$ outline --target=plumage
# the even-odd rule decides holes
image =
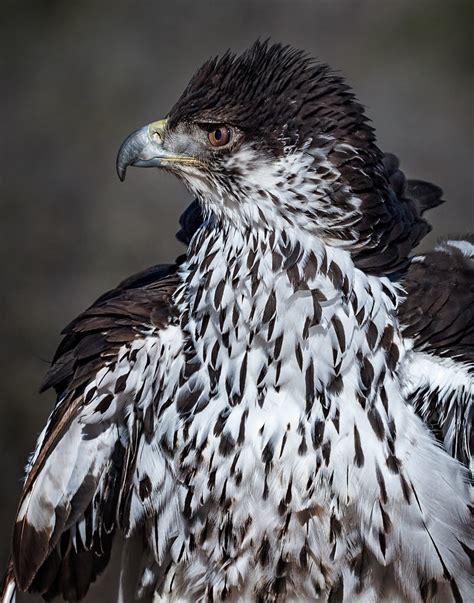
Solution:
[[[409,400],[436,436],[453,456],[470,467],[471,477],[474,469],[472,458],[472,439],[474,378],[474,245],[467,237],[465,240],[450,240],[439,243],[434,250],[413,258],[409,269],[402,282],[406,292],[399,314],[404,336],[411,339],[417,352],[408,371],[409,382],[405,387]]]
[[[74,601],[84,598],[118,548],[124,552],[117,581],[123,599],[160,597],[167,601],[466,601],[472,598],[470,497],[467,468],[470,464],[473,381],[473,246],[468,240],[447,241],[423,256],[410,257],[413,249],[430,229],[422,213],[441,203],[441,190],[432,184],[406,179],[395,156],[380,152],[362,108],[341,78],[303,53],[284,46],[258,42],[238,58],[230,54],[207,62],[195,75],[167,119],[138,130],[123,143],[116,165],[123,180],[128,165],[158,166],[179,175],[197,198],[181,217],[178,238],[188,249],[174,264],[149,268],[107,293],[68,326],[42,388],[54,387],[59,398],[30,460],[13,535],[12,560],[5,584],[4,601],[11,600],[15,589]],[[138,576],[125,576],[133,564]]]

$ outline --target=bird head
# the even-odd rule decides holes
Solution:
[[[257,42],[238,57],[230,53],[208,61],[197,71],[166,119],[152,123],[132,133],[123,143],[117,158],[117,172],[123,181],[128,165],[163,168],[179,176],[198,199],[205,214],[244,228],[283,229],[294,228],[308,230],[340,242],[350,240],[351,226],[361,218],[360,207],[367,197],[387,185],[381,162],[382,156],[375,144],[373,130],[368,124],[362,107],[355,99],[347,85],[325,65],[318,63],[301,51],[282,45]]]

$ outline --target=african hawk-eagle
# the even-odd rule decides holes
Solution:
[[[394,156],[381,153],[363,110],[345,83],[326,66],[289,47],[258,42],[240,56],[228,54],[204,63],[166,118],[131,133],[120,149],[116,165],[122,180],[128,165],[160,167],[179,176],[197,199],[182,217],[179,237],[188,249],[174,264],[154,267],[129,279],[102,297],[68,326],[43,387],[54,387],[59,397],[30,459],[13,533],[11,562],[5,585],[5,600],[12,600],[15,590],[80,601],[108,564],[111,553],[118,570],[115,593],[97,600],[151,599],[155,593],[165,601],[347,601],[473,601],[469,474],[474,362],[474,244],[468,240],[445,241],[426,254],[412,258],[409,254],[430,229],[422,213],[441,202],[441,190],[432,184],[405,179]]]

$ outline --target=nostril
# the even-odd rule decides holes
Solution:
[[[160,133],[157,131],[155,130],[151,132],[151,138],[154,142],[161,143],[162,141],[162,137]]]

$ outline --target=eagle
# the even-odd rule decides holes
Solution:
[[[30,457],[15,522],[2,601],[13,601],[23,593],[37,593],[45,599],[89,600],[106,581],[112,590],[97,601],[282,602],[472,601],[471,437],[474,360],[474,238],[443,240],[431,251],[413,257],[412,250],[431,229],[423,213],[442,202],[442,191],[434,184],[405,178],[394,155],[381,153],[365,111],[341,77],[304,52],[284,45],[258,41],[239,56],[229,52],[208,61],[198,70],[166,118],[134,131],[119,149],[116,168],[122,181],[129,166],[160,168],[179,177],[196,199],[181,217],[178,238],[187,248],[173,264],[154,266],[126,280],[100,298],[67,326],[42,388],[56,390],[57,401]]]

